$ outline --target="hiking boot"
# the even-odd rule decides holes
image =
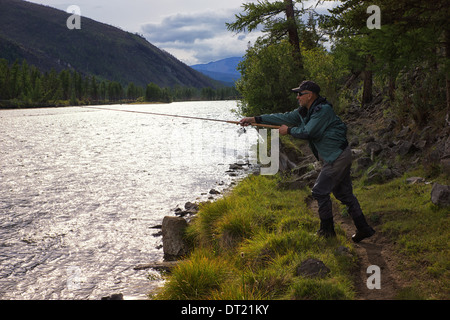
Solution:
[[[358,243],[363,240],[372,236],[375,234],[375,230],[369,226],[364,216],[365,215],[360,215],[360,216],[354,219],[354,223],[357,229],[356,234],[352,235],[352,240],[356,243]]]
[[[319,236],[326,238],[331,238],[336,237],[336,234],[334,229],[334,225],[333,218],[329,218],[331,219],[321,220],[320,224],[320,228],[317,232],[316,234]]]

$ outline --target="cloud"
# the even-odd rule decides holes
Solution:
[[[226,9],[213,11],[211,10],[201,12],[187,13],[178,13],[164,17],[162,21],[158,23],[149,23],[142,25],[141,31],[148,41],[176,56],[184,62],[188,64],[205,63],[233,56],[242,56],[245,52],[248,41],[254,42],[258,35],[257,33],[247,34],[242,33],[237,35],[227,30],[226,22],[234,22],[236,10]]]
[[[187,43],[193,43],[197,40],[210,39],[227,31],[225,23],[232,21],[232,16],[225,12],[205,11],[207,12],[195,13],[179,13],[166,17],[159,23],[150,23],[143,25],[141,29],[142,31],[149,41],[160,43],[180,42]]]

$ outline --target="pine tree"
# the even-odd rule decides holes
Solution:
[[[264,32],[268,34],[268,39],[277,39],[278,41],[287,35],[291,47],[294,63],[297,67],[300,74],[303,73],[303,64],[301,56],[300,42],[298,33],[297,16],[301,11],[295,9],[294,4],[292,0],[275,1],[271,2],[267,0],[261,0],[256,3],[243,3],[244,12],[236,15],[236,21],[232,23],[226,23],[228,30],[236,32],[240,32],[247,31],[251,32],[262,26]],[[286,18],[281,20],[280,16],[283,12]]]

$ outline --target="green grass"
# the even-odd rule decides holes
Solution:
[[[355,192],[366,214],[371,220],[380,222],[382,231],[394,244],[400,263],[399,268],[409,285],[400,292],[398,298],[405,299],[413,298],[434,299],[448,299],[450,295],[450,220],[448,208],[440,208],[431,202],[431,194],[432,184],[419,183],[415,184],[406,184],[406,178],[413,176],[425,176],[423,172],[417,171],[383,185],[357,186]]]
[[[201,205],[200,211],[189,227],[186,236],[194,248],[190,257],[180,263],[168,277],[165,285],[154,299],[224,299],[228,300],[277,299],[312,299],[316,300],[355,299],[355,293],[352,278],[357,259],[353,253],[353,244],[348,242],[343,231],[337,226],[337,238],[327,240],[314,235],[320,224],[317,215],[306,206],[305,199],[310,194],[309,190],[286,191],[278,188],[279,177],[251,176],[243,181],[227,196],[214,202]],[[449,299],[449,217],[448,210],[433,205],[430,200],[431,184],[406,184],[406,176],[381,185],[365,186],[363,181],[355,183],[355,192],[366,215],[393,244],[399,263],[399,271],[407,285],[397,293],[396,299]],[[324,279],[312,279],[299,276],[296,271],[302,262],[310,257],[321,260],[331,271]],[[340,255],[336,249],[342,246],[347,247],[352,254]]]
[[[187,230],[187,237],[195,247],[190,257],[186,260],[181,262],[168,278],[165,287],[155,298],[160,299],[225,299],[229,300],[244,299],[353,299],[354,293],[349,271],[355,265],[355,257],[338,255],[335,250],[340,246],[348,246],[342,231],[338,231],[338,238],[334,240],[326,240],[318,237],[314,234],[320,225],[316,215],[307,208],[305,200],[310,191],[282,191],[277,189],[277,177],[251,176],[242,182],[227,196],[212,203],[202,205],[196,218]],[[309,279],[296,274],[297,267],[308,258],[321,259],[332,272],[324,279]]]

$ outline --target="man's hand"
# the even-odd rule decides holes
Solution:
[[[251,124],[256,122],[255,118],[253,117],[247,117],[242,119],[241,119],[239,123],[240,123],[241,126],[247,126],[251,125]]]
[[[279,134],[282,136],[288,135],[288,131],[289,127],[285,125],[282,125],[279,129]]]

